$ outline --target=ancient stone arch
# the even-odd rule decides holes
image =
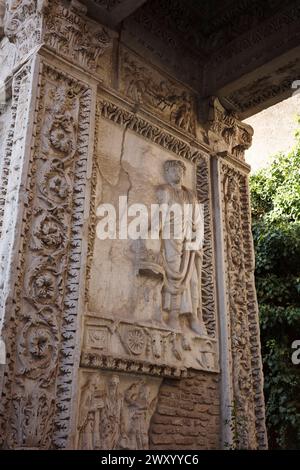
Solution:
[[[1,334],[0,435],[2,448],[65,449],[211,449],[234,446],[252,449],[267,448],[257,303],[255,291],[248,180],[249,168],[244,159],[244,152],[251,144],[253,130],[241,120],[287,95],[300,67],[298,58],[300,9],[296,1],[238,2],[198,2],[127,0],[13,0],[0,2],[0,330]],[[201,205],[202,216],[197,219],[204,239],[194,252],[181,258],[186,271],[178,272],[171,255],[175,243],[165,244],[163,261],[160,240],[152,247],[127,240],[99,240],[97,234],[98,208],[102,203],[115,205],[123,195],[133,204],[142,203],[147,207],[161,198],[168,204],[174,201]],[[176,185],[164,170],[173,167],[181,175]],[[233,442],[232,426],[236,427],[238,439]]]

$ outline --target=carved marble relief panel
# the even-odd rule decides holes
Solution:
[[[224,151],[230,153],[235,158],[244,162],[244,152],[250,147],[252,143],[253,130],[251,126],[240,121],[236,113],[225,110],[225,109],[216,97],[211,97],[209,104],[209,109],[207,125],[207,133],[210,144],[216,153]]]
[[[163,75],[154,68],[143,62],[137,55],[122,47],[120,53],[120,90],[124,95],[135,103],[150,109],[156,116],[160,116],[168,122],[186,132],[194,135],[196,130],[195,121],[195,116],[196,108],[195,95],[191,91],[179,84]]]
[[[155,410],[161,379],[151,377],[143,378],[133,375],[99,371],[93,372],[83,369],[80,374],[79,386],[80,390],[77,425],[77,448],[83,450],[144,450],[149,449],[149,431],[150,421]]]
[[[214,371],[218,371],[218,354],[215,317],[212,236],[208,158],[189,146],[121,108],[99,100],[94,169],[94,177],[89,246],[87,304],[83,349],[81,362],[83,367],[99,367],[157,375],[174,376],[185,375],[187,368]],[[163,240],[159,235],[156,239],[133,239],[120,236],[122,213],[127,208],[120,205],[120,197],[129,207],[142,203],[151,215],[152,205],[162,202],[189,203],[201,208],[199,223],[204,234],[204,245],[187,254],[182,246],[175,257],[183,269],[175,268],[169,255],[172,250],[172,241]],[[109,203],[115,208],[117,227],[112,239],[100,240],[97,228],[101,217],[99,207]],[[173,189],[169,176],[174,168],[182,172],[177,191]],[[160,138],[160,146],[152,143]],[[129,213],[128,228],[132,220]],[[150,236],[151,224],[147,228]]]

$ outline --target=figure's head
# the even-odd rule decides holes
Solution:
[[[164,164],[164,170],[166,179],[169,183],[178,184],[182,182],[184,176],[186,171],[186,167],[184,163],[178,160],[167,160]]]
[[[99,375],[98,374],[94,374],[88,379],[88,383],[93,391],[100,387],[101,383],[101,379]]]
[[[113,374],[109,381],[109,388],[114,391],[116,391],[118,387],[120,380],[118,375],[114,374],[114,376]]]

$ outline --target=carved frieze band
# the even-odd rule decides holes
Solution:
[[[238,446],[242,448],[266,448],[266,435],[264,419],[264,407],[262,383],[263,379],[259,340],[258,308],[256,300],[254,277],[254,260],[250,218],[249,211],[250,211],[247,176],[230,165],[221,161],[220,165],[221,183],[223,198],[223,219],[225,223],[224,232],[224,244],[226,252],[226,276],[231,337],[232,365],[232,374],[235,414],[234,418],[238,436]]]
[[[122,94],[135,103],[150,109],[156,114],[185,132],[195,135],[196,129],[195,96],[188,90],[177,84],[151,67],[147,66],[142,60],[122,47],[120,54],[120,90]]]
[[[165,327],[160,327],[134,322],[115,320],[111,318],[100,318],[96,314],[86,314],[84,345],[81,363],[83,367],[108,369],[169,377],[179,377],[186,376],[188,368],[200,369],[212,372],[218,372],[217,341],[209,336],[188,339],[182,331],[171,331]]]
[[[15,306],[9,323],[5,324],[4,334],[10,347],[10,359],[7,365],[7,373],[1,403],[1,434],[5,446],[12,448],[34,448],[65,447],[68,439],[72,399],[72,380],[77,324],[81,246],[87,161],[89,142],[89,130],[91,103],[91,90],[84,84],[45,64],[41,66],[40,96],[37,102],[36,139],[34,144],[28,176],[26,209],[24,214],[22,232],[22,256],[19,268],[20,276],[15,286]]]
[[[83,369],[79,375],[80,397],[78,409],[77,432],[77,448],[84,450],[144,450],[149,449],[149,432],[150,422],[157,405],[159,389],[162,379],[154,377],[143,377],[132,374],[127,374],[103,371],[92,371]]]

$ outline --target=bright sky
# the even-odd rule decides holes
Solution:
[[[290,150],[294,145],[294,135],[297,128],[297,114],[300,114],[300,92],[298,94],[271,107],[244,121],[251,125],[254,129],[253,143],[251,147],[245,154],[246,161],[251,165],[253,172],[266,165],[269,157],[281,151],[286,152]]]

